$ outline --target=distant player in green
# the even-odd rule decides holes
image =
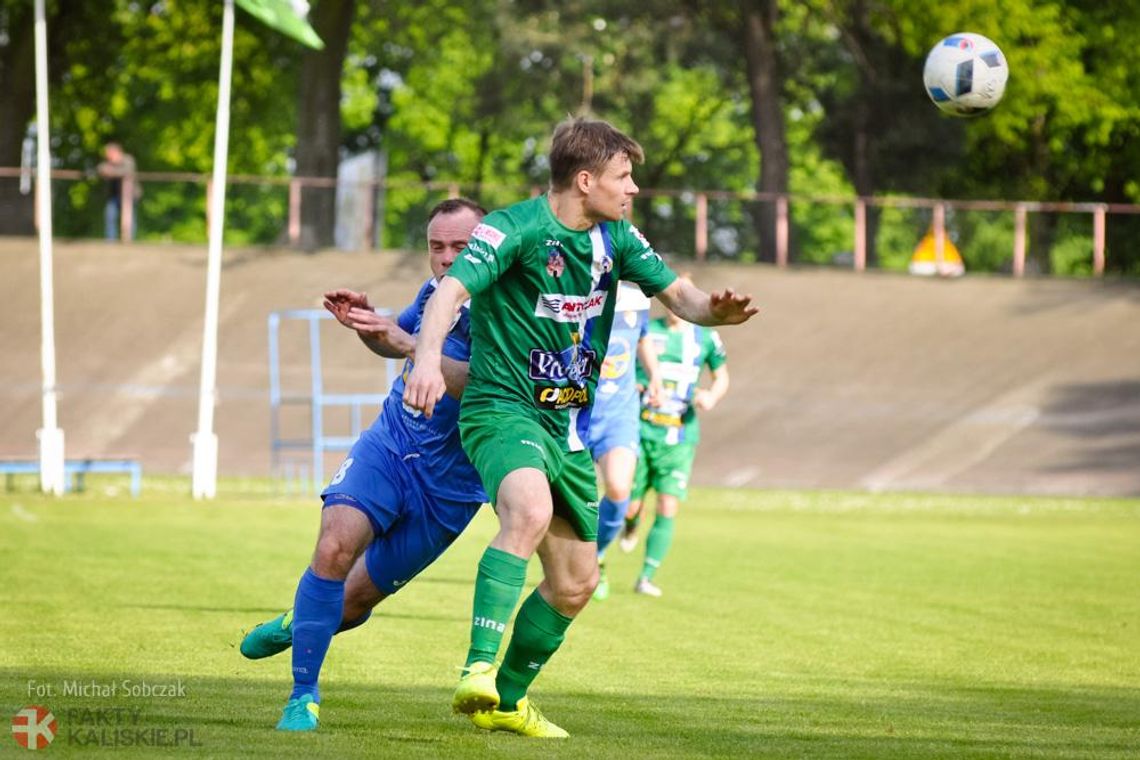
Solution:
[[[562,642],[570,622],[587,603],[598,581],[596,550],[598,494],[593,462],[586,446],[592,402],[613,319],[618,280],[629,280],[688,320],[703,324],[737,324],[757,313],[749,297],[728,290],[710,295],[677,278],[625,216],[638,189],[632,178],[632,163],[644,160],[640,145],[605,122],[576,118],[558,125],[550,149],[551,185],[548,193],[488,215],[428,302],[417,343],[416,362],[405,386],[404,403],[429,415],[446,388],[440,369],[440,348],[459,305],[471,298],[472,349],[469,380],[460,410],[460,437],[496,510],[501,527],[481,559],[475,584],[470,647],[452,706],[482,728],[535,737],[566,737],[566,732],[543,717],[525,696],[529,685]],[[538,552],[545,578],[517,612],[509,646],[500,667],[495,659],[524,585],[529,557]]]
[[[641,454],[636,467],[629,514],[639,515],[646,492],[652,487],[657,493],[656,516],[647,538],[643,568],[635,585],[636,592],[656,597],[663,595],[661,589],[653,583],[654,575],[671,547],[675,520],[681,503],[686,499],[689,480],[700,435],[698,412],[711,410],[728,391],[729,377],[724,346],[716,330],[686,322],[670,310],[665,316],[649,321],[648,339],[656,350],[661,389],[655,407],[643,402],[641,414]],[[708,388],[700,388],[699,383],[703,368],[708,368],[713,381]]]

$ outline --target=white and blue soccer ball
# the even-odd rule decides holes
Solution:
[[[987,112],[996,106],[1003,97],[1009,73],[1007,61],[1001,50],[993,41],[979,34],[965,32],[951,35],[939,41],[931,50],[926,58],[923,75],[925,89],[935,105],[945,113],[956,116],[974,116]]]

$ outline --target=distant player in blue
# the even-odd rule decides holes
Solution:
[[[659,384],[654,350],[647,338],[650,301],[636,286],[621,282],[618,292],[613,325],[601,371],[590,421],[589,447],[605,485],[605,493],[599,505],[598,547],[599,581],[593,596],[600,601],[608,598],[610,590],[604,560],[605,550],[622,529],[630,502],[632,484],[640,448],[640,392],[636,382],[636,366],[639,359],[650,381],[649,398],[655,398]]]
[[[410,370],[424,305],[486,212],[476,204],[461,198],[439,203],[430,213],[427,231],[432,277],[423,285],[414,301],[395,320],[375,314],[365,295],[342,289],[325,294],[325,305],[343,325],[355,330],[370,350],[387,357],[408,357],[402,374],[393,385],[374,424],[362,434],[324,491],[320,531],[311,563],[299,581],[292,610],[256,627],[243,639],[240,652],[251,660],[274,655],[292,646],[293,688],[277,728],[288,731],[312,731],[319,725],[318,675],[333,635],[365,623],[376,603],[396,592],[432,563],[462,532],[487,498],[478,476],[460,445],[457,419],[470,356],[470,326],[467,305],[461,307],[446,338],[443,353],[447,390],[429,418],[403,404],[404,380]]]

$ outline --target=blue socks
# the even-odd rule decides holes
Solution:
[[[630,503],[629,498],[619,501],[614,501],[604,496],[599,505],[599,521],[597,541],[599,557],[603,555],[609,544],[618,536],[624,525],[625,515]]]
[[[307,568],[298,585],[294,603],[292,662],[294,685],[290,699],[295,699],[307,694],[319,703],[318,676],[333,635],[340,628],[344,599],[344,581],[321,578]]]

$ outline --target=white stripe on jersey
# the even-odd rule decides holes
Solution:
[[[568,409],[569,413],[568,424],[568,437],[567,441],[569,451],[574,452],[583,450],[586,447],[577,432],[577,422],[580,408],[576,407],[572,407]]]
[[[605,266],[607,255],[600,225],[596,224],[590,229],[589,234],[592,246],[591,282],[588,295],[592,295],[597,288],[602,278],[608,271]],[[586,448],[577,430],[577,425],[580,408],[570,408],[569,413],[567,435],[567,443],[569,451],[574,452],[580,451]],[[579,318],[579,333],[584,336],[586,323],[592,315],[584,311]],[[604,309],[605,299],[595,313],[599,316]],[[612,259],[609,266],[612,268]],[[606,299],[610,296],[607,292]]]
[[[597,287],[601,279],[605,275],[604,263],[606,259],[606,251],[600,225],[596,224],[590,229],[589,235],[591,240],[593,257],[592,262],[590,291],[591,295]]]

